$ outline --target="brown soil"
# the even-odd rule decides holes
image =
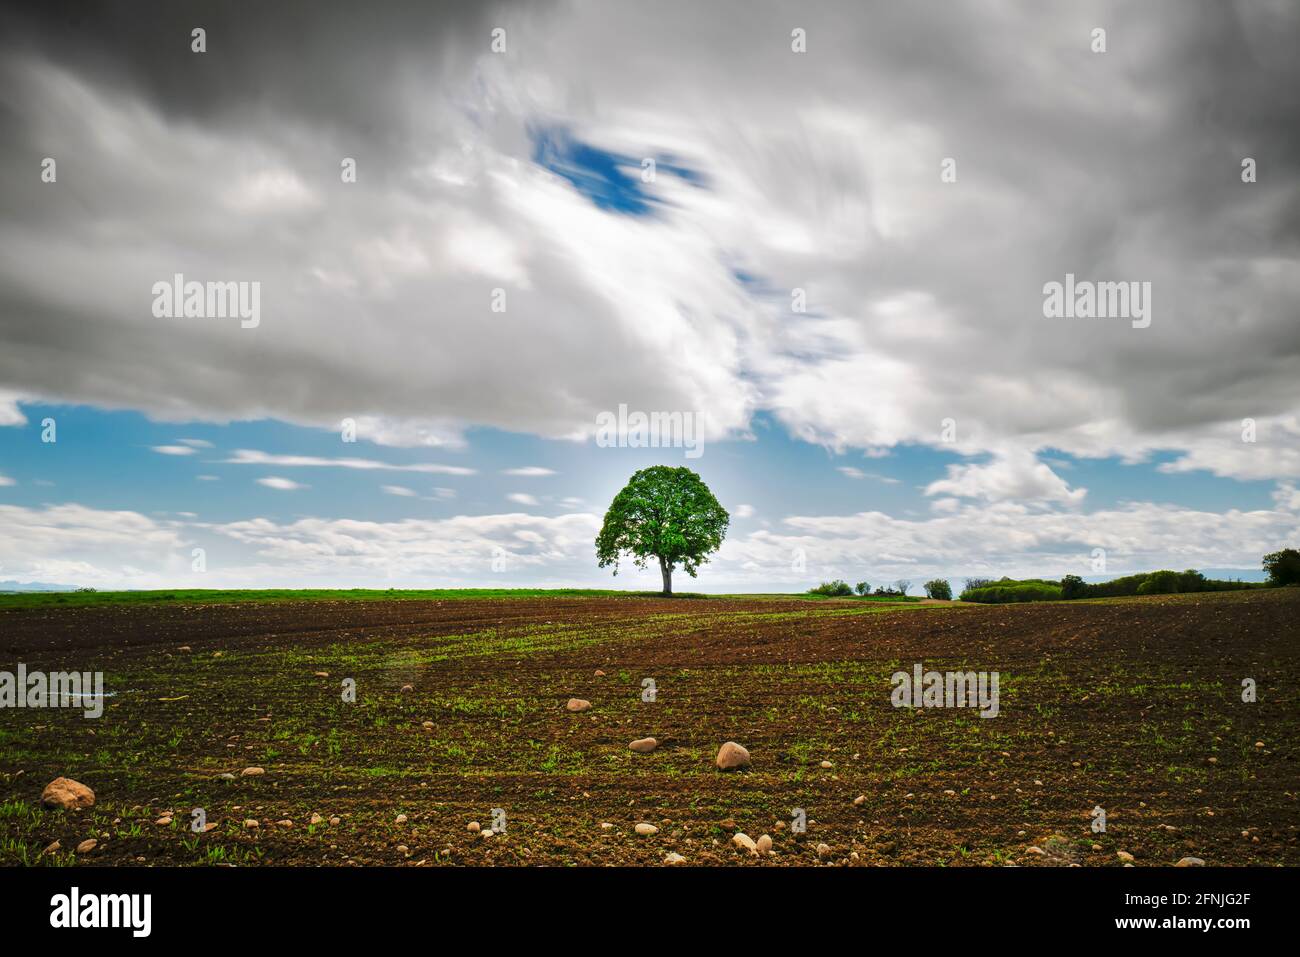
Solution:
[[[1215,864],[1300,864],[1297,757],[1300,589],[1012,606],[886,606],[800,600],[580,598],[99,607],[0,611],[0,668],[103,670],[113,699],[98,720],[67,710],[0,710],[0,863],[555,864],[659,864],[673,850],[693,864],[1117,864],[1121,849],[1142,865],[1169,865],[1187,855]],[[890,675],[919,661],[926,669],[996,671],[1001,678],[1000,714],[984,720],[973,710],[893,708]],[[89,813],[40,811],[39,791],[59,774],[90,784],[99,800]],[[754,759],[747,772],[719,773],[711,759],[727,739],[745,744]],[[732,830],[773,836],[776,855],[757,859],[730,843]],[[504,810],[505,833],[487,839],[466,831],[470,820],[489,826],[495,807]],[[217,827],[199,836],[188,829],[195,806]],[[647,735],[661,742],[652,754],[632,754],[626,744]],[[100,843],[88,857],[68,853],[89,835]],[[593,702],[582,715],[564,710],[571,695]],[[356,680],[356,703],[341,701],[342,679]],[[795,808],[805,811],[807,834],[791,834]],[[221,779],[248,766],[264,767],[264,776]],[[1241,701],[1245,678],[1256,682],[1258,701]],[[1107,814],[1104,833],[1091,829],[1097,805]],[[640,821],[660,828],[651,838],[632,832]],[[642,700],[647,677],[655,684],[654,701]],[[153,823],[170,809],[172,825]]]

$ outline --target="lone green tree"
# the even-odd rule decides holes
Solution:
[[[600,568],[612,565],[616,574],[621,554],[629,554],[637,567],[644,568],[651,557],[657,559],[661,571],[664,596],[672,595],[672,573],[679,564],[690,576],[695,577],[699,566],[708,561],[708,555],[720,547],[729,524],[729,515],[698,475],[684,467],[653,466],[636,472],[614,499],[606,514],[595,544]]]

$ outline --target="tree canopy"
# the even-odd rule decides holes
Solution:
[[[720,547],[729,525],[729,515],[698,475],[684,467],[653,466],[636,472],[611,503],[596,541],[599,568],[613,565],[616,575],[621,555],[630,555],[635,565],[644,568],[651,557],[657,559],[661,570],[664,595],[672,595],[671,578],[673,570],[679,565],[694,578],[699,566],[708,561],[708,555]]]

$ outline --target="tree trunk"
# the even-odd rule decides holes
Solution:
[[[673,566],[665,561],[662,557],[660,562],[663,585],[662,595],[669,598],[672,594],[671,578]]]

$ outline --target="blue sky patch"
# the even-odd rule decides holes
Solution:
[[[642,180],[642,158],[605,150],[579,139],[563,126],[533,129],[533,161],[565,179],[601,210],[636,216],[647,216],[652,214],[657,203]],[[673,175],[697,187],[705,188],[704,176],[687,166],[674,156],[654,156],[657,175]]]

